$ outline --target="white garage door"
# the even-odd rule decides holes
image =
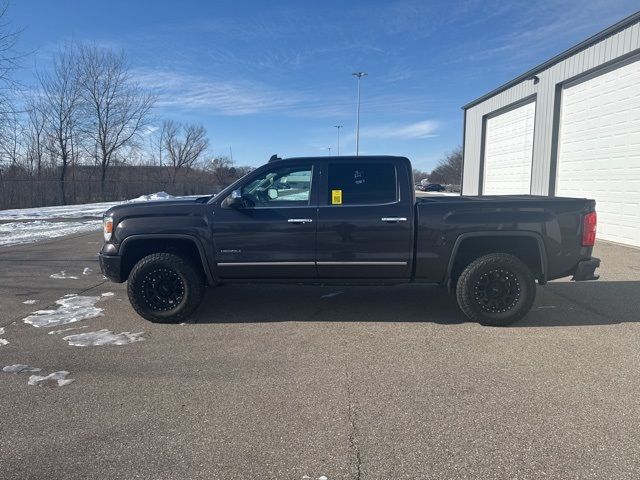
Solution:
[[[483,193],[487,195],[522,194],[529,194],[530,190],[534,124],[535,116],[535,102],[531,102],[497,116],[488,118],[486,122],[484,169]]]
[[[598,216],[598,238],[633,245],[640,246],[640,61],[636,61],[564,89],[562,101],[556,195],[596,198]]]

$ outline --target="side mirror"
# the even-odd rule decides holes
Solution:
[[[238,190],[233,190],[227,201],[227,206],[231,208],[235,208],[238,209],[244,207],[244,203],[241,190],[237,189]]]

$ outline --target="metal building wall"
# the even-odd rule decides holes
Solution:
[[[539,81],[535,83],[533,78],[526,79],[466,109],[464,148],[464,164],[462,193],[468,195],[480,194],[479,188],[483,150],[483,126],[486,116],[519,102],[528,97],[535,95],[536,106],[531,185],[531,194],[540,195],[550,195],[551,158],[555,155],[554,149],[555,133],[558,126],[554,124],[558,117],[560,96],[562,85],[582,75],[600,67],[608,66],[613,62],[626,59],[633,55],[640,54],[640,18],[635,18],[623,29],[603,38],[572,55],[540,71],[530,74],[538,77]]]

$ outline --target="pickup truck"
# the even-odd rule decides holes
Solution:
[[[387,285],[411,282],[443,286],[456,297],[461,310],[470,320],[497,327],[515,322],[529,311],[535,299],[537,285],[557,278],[573,276],[573,280],[595,280],[599,259],[591,257],[596,231],[595,201],[587,199],[529,196],[428,196],[416,199],[411,163],[407,158],[390,156],[323,157],[279,159],[275,155],[267,165],[258,168],[214,196],[114,206],[104,214],[104,242],[99,257],[102,273],[114,282],[127,282],[129,302],[142,317],[154,322],[181,322],[195,311],[205,294],[206,287],[233,282],[247,284],[268,282],[355,285]]]

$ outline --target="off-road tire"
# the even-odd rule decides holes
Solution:
[[[536,295],[536,286],[535,279],[530,269],[523,262],[513,255],[501,253],[491,253],[478,258],[469,264],[459,277],[456,288],[456,295],[459,306],[465,315],[471,320],[487,326],[504,326],[517,322],[531,309]]]
[[[186,320],[197,308],[203,299],[205,288],[202,276],[190,261],[172,253],[154,253],[143,258],[135,264],[129,276],[127,290],[130,302],[135,311],[144,318],[155,323],[176,323]],[[166,298],[156,295],[159,283],[163,281],[176,291],[170,291]],[[173,294],[173,301],[167,299],[171,299]]]

